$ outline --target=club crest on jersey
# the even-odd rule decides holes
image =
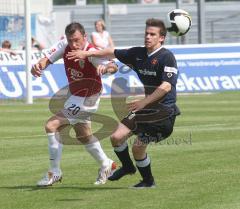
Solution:
[[[155,58],[151,60],[151,64],[154,65],[156,65],[158,62],[159,61]]]
[[[80,68],[84,68],[85,62],[84,60],[79,60],[79,64]]]
[[[170,78],[172,77],[173,73],[167,73],[167,77]]]

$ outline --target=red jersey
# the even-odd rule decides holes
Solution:
[[[70,60],[66,58],[66,54],[71,50],[69,46],[68,45],[65,49],[63,56],[64,63],[65,67],[66,74],[69,84],[69,88],[72,95],[83,97],[89,97],[95,94],[100,93],[102,89],[102,85],[101,78],[97,73],[96,69],[92,63],[91,62],[90,63],[88,58],[75,62],[74,60]],[[90,44],[89,43],[85,51],[87,51],[92,48],[94,48],[94,46]]]

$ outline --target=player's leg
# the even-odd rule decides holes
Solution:
[[[144,188],[155,187],[155,184],[153,176],[151,170],[151,162],[149,157],[146,152],[147,146],[150,142],[154,142],[156,143],[169,137],[172,133],[175,120],[175,116],[173,116],[162,120],[151,123],[143,123],[139,125],[138,129],[142,131],[138,133],[138,138],[136,139],[132,148],[133,155],[136,162],[136,165],[143,179],[140,183],[134,185],[134,188]]]
[[[108,158],[104,152],[102,148],[98,139],[93,135],[92,136],[91,123],[78,123],[74,125],[73,126],[76,133],[77,138],[80,142],[84,144],[85,148],[90,155],[97,161],[100,166],[105,165],[108,160]]]
[[[136,188],[155,187],[155,183],[154,180],[151,170],[151,162],[149,157],[146,152],[147,146],[148,144],[141,140],[142,139],[137,138],[134,143],[133,148],[132,146],[132,151],[136,164],[137,167],[143,179],[141,182],[133,186],[135,188]]]
[[[59,112],[48,120],[45,126],[45,130],[47,134],[48,140],[49,156],[50,162],[50,166],[49,170],[45,176],[36,184],[39,186],[48,186],[53,184],[58,181],[61,181],[62,177],[62,172],[60,168],[60,162],[62,153],[62,149],[63,145],[59,142],[61,142],[59,131],[66,126],[69,125],[69,122],[61,112]]]
[[[80,142],[84,144],[85,148],[88,152],[97,162],[100,166],[97,179],[95,183],[95,184],[99,185],[100,184],[105,184],[108,177],[109,176],[113,173],[116,168],[116,166],[115,162],[108,158],[104,151],[103,150],[99,141],[92,133],[91,127],[91,123],[78,123],[74,125],[73,125],[77,138]]]
[[[49,119],[46,124],[45,127],[46,132],[48,136],[48,143],[50,159],[50,169],[55,170],[59,170],[60,168],[60,163],[62,151],[62,148],[63,146],[61,142],[59,131],[68,125],[69,125],[69,122],[65,116],[60,112]]]
[[[117,180],[128,174],[134,174],[136,171],[136,169],[130,157],[129,152],[127,141],[128,137],[131,135],[131,131],[128,127],[121,123],[119,123],[119,124],[115,131],[112,133],[111,138],[112,145],[114,149],[114,151],[121,162],[122,163],[122,167],[115,171],[112,176],[111,175],[108,179],[112,181]]]

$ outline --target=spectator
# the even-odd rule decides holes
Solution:
[[[32,49],[36,49],[41,51],[41,50],[45,48],[42,44],[33,37],[31,39],[32,45]]]
[[[106,29],[104,21],[100,19],[100,20],[95,21],[95,28],[96,32],[92,32],[91,36],[92,42],[96,47],[102,49],[110,47],[114,47],[114,44],[112,39],[108,31],[106,31]]]
[[[0,49],[0,51],[6,52],[11,54],[12,55],[16,55],[16,54],[11,48],[11,42],[8,40],[4,40],[2,43],[2,45]]]
[[[32,50],[39,50],[40,51],[44,49],[45,47],[38,41],[33,37],[31,39],[31,44]],[[25,50],[25,46],[23,46],[23,50]]]
[[[2,43],[2,48],[7,49],[11,49],[11,42],[8,40],[4,40]]]

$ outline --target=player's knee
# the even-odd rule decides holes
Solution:
[[[90,144],[95,142],[98,141],[96,138],[91,135],[87,136],[78,136],[76,137],[78,141],[82,143],[83,144]]]
[[[45,131],[48,133],[52,132],[56,132],[57,131],[57,127],[56,129],[55,125],[53,121],[47,121],[45,125]]]
[[[118,134],[114,133],[110,136],[111,142],[113,147],[120,146],[121,144],[122,139]]]

